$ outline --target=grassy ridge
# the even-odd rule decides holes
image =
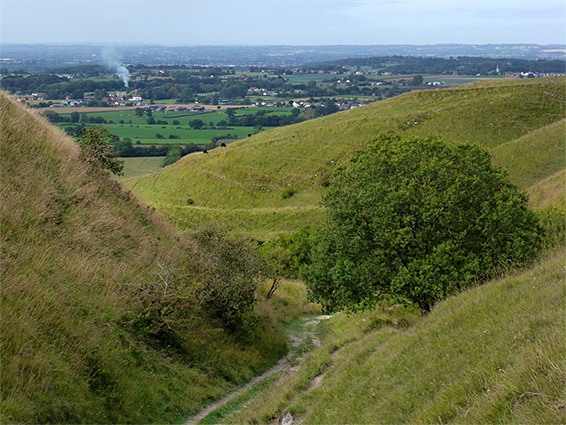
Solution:
[[[521,144],[527,146],[528,134],[558,122],[564,118],[566,101],[565,80],[561,78],[554,79],[508,80],[476,83],[452,89],[414,92],[353,110],[328,116],[291,126],[269,130],[222,148],[211,151],[206,155],[193,154],[154,175],[124,181],[124,185],[145,202],[165,212],[184,229],[209,218],[222,219],[225,213],[233,217],[236,211],[248,210],[235,222],[246,222],[244,215],[253,217],[254,224],[248,233],[264,239],[278,232],[290,231],[301,225],[302,216],[299,210],[304,208],[313,214],[308,223],[321,221],[323,212],[314,213],[329,175],[337,164],[349,158],[353,152],[363,147],[381,133],[391,131],[406,135],[443,137],[446,141],[475,143],[491,150],[514,140],[527,137]],[[262,211],[263,208],[295,209],[287,212],[288,220],[272,223],[273,211]],[[513,156],[501,154],[501,166],[509,170],[513,168]],[[218,209],[203,217],[196,210],[197,206]],[[557,125],[556,129],[542,134],[551,136],[559,134],[563,126]],[[286,198],[285,193],[291,187],[296,193]],[[560,157],[563,169],[565,159]]]
[[[564,275],[565,251],[561,249],[546,258],[529,270],[499,279],[451,298],[438,304],[429,316],[421,319],[418,314],[396,307],[348,316],[341,314],[331,319],[323,346],[309,355],[296,373],[268,389],[244,410],[224,421],[232,423],[268,423],[289,413],[303,424],[378,423],[539,423],[552,424],[565,423],[566,337],[564,322],[566,291]]]
[[[189,256],[195,256],[192,242],[178,235],[161,219],[141,207],[108,176],[90,172],[78,159],[78,148],[72,141],[40,117],[0,93],[1,174],[0,191],[0,220],[2,240],[2,283],[0,295],[1,331],[0,419],[2,423],[159,423],[176,421],[182,416],[197,412],[208,400],[222,395],[235,385],[271,365],[285,348],[285,340],[263,305],[255,337],[239,338],[222,330],[218,324],[190,304],[182,307],[186,310],[182,350],[171,341],[148,336],[143,324],[152,311],[139,302],[141,288],[161,280],[159,263],[179,271]]]

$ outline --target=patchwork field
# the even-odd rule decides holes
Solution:
[[[133,144],[150,145],[177,144],[208,144],[213,137],[230,135],[240,138],[248,137],[248,135],[257,133],[259,129],[252,126],[227,126],[228,116],[224,110],[214,110],[196,113],[186,112],[168,112],[158,111],[151,114],[156,123],[162,120],[163,124],[147,124],[148,115],[138,116],[134,109],[120,110],[105,108],[103,110],[86,114],[91,117],[100,117],[106,120],[106,124],[89,124],[106,128],[109,132],[122,138],[130,138]],[[236,109],[235,116],[239,117],[261,113],[282,116],[289,116],[294,108],[273,108],[259,107]],[[205,128],[199,129],[191,128],[190,123],[195,120],[202,120]],[[62,129],[77,123],[59,123]],[[65,113],[77,112],[82,113],[82,109]],[[224,125],[217,127],[222,120]]]

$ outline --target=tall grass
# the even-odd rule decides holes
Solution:
[[[163,219],[140,205],[109,176],[91,171],[80,162],[76,145],[42,118],[0,94],[0,152],[2,163],[0,179],[0,220],[2,240],[2,284],[0,294],[1,341],[0,350],[0,420],[4,423],[156,423],[173,422],[199,410],[203,405],[270,366],[285,349],[285,338],[273,319],[265,314],[252,332],[231,335],[191,304],[187,306],[186,322],[175,331],[175,339],[155,339],[144,330],[143,321],[151,308],[140,304],[140,289],[145,282],[159,282],[160,263],[178,271],[197,254],[192,242],[176,232]]]
[[[562,209],[566,209],[566,170],[561,170],[555,174],[529,187],[527,191],[529,195],[530,204],[534,207],[538,208],[557,207]]]

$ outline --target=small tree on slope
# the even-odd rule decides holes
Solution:
[[[323,200],[330,220],[326,228],[318,233],[311,255],[312,264],[305,269],[305,276],[311,297],[329,310],[346,308],[355,309],[371,307],[386,295],[418,304],[422,312],[430,311],[435,302],[475,282],[483,281],[507,268],[523,263],[533,258],[540,244],[540,229],[535,215],[527,207],[527,196],[510,183],[503,172],[492,167],[489,154],[472,145],[450,146],[438,140],[413,138],[403,140],[389,135],[370,145],[367,150],[356,155],[348,168],[340,168],[333,175],[329,192]]]
[[[114,151],[109,143],[112,137],[111,133],[106,129],[99,127],[84,127],[78,140],[81,150],[79,158],[94,168],[99,168],[104,170],[108,170],[114,174],[121,175],[123,170],[124,163],[117,158]]]

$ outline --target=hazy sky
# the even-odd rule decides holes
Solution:
[[[110,43],[129,44],[134,43],[180,45],[258,45],[405,44],[467,43],[479,44],[502,43],[530,43],[541,44],[566,43],[566,0],[287,0],[0,0],[0,43],[44,43],[49,42],[72,43]]]

